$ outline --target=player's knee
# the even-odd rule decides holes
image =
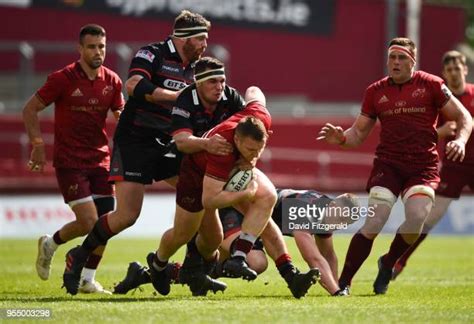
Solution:
[[[254,270],[258,274],[262,273],[267,269],[268,265],[268,261],[263,251],[257,250],[252,250],[248,253],[247,258],[247,262],[250,268]]]
[[[224,238],[223,233],[221,232],[217,232],[213,233],[206,233],[207,235],[200,234],[200,239],[207,248],[211,250],[217,250],[221,244]]]
[[[256,202],[260,207],[261,208],[268,208],[270,209],[274,207],[277,201],[277,194],[274,188],[266,188],[260,192],[256,198]]]
[[[113,216],[117,218],[117,223],[121,223],[123,228],[127,228],[134,225],[138,218],[140,214],[141,208],[135,208],[132,206],[127,207],[129,208],[119,210],[118,208],[115,212]]]
[[[215,247],[216,250],[221,244],[224,238],[222,231],[219,232],[213,233],[214,235],[211,236],[212,241],[211,242],[210,246]]]
[[[375,186],[370,189],[369,196],[369,202],[368,200],[369,205],[385,205],[387,206],[391,209],[395,203],[397,199],[397,197],[388,189],[384,187],[379,186]]]
[[[133,217],[130,216],[128,217],[127,218],[123,220],[122,225],[123,223],[123,228],[127,228],[133,226],[135,224],[138,217],[139,216]]]
[[[94,198],[94,203],[96,207],[98,216],[102,216],[114,210],[115,208],[115,198],[112,196],[109,196],[105,197]]]
[[[92,230],[94,226],[97,221],[97,218],[92,216],[88,217],[81,217],[83,218],[77,220],[77,223],[80,236],[85,235],[92,231]]]
[[[407,189],[405,193],[403,194],[402,199],[403,203],[406,204],[409,198],[411,198],[417,196],[424,196],[428,198],[433,202],[434,202],[435,198],[435,193],[434,189],[428,186],[422,185],[416,185]]]
[[[424,223],[428,217],[431,209],[429,206],[425,206],[425,208],[421,208],[418,206],[407,206],[405,211],[406,217],[406,221],[411,223],[418,224]]]
[[[383,217],[379,217],[375,216],[374,217],[366,218],[366,220],[362,228],[361,229],[362,232],[367,238],[372,239],[376,237],[381,231],[385,224],[387,219]]]

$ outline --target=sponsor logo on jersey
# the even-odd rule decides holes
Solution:
[[[386,95],[383,95],[378,102],[379,104],[384,103],[389,101]]]
[[[77,195],[78,191],[78,184],[72,184],[74,185],[70,185],[68,189],[68,194],[69,196],[73,196]]]
[[[83,95],[79,88],[75,88],[77,89],[73,91],[71,95],[72,97],[76,97],[83,96]]]
[[[155,57],[155,55],[149,51],[147,50],[139,50],[135,56],[136,57],[142,58],[152,63]]]
[[[187,111],[178,107],[173,107],[172,111],[172,115],[176,115],[181,116],[185,118],[190,118],[190,112]]]
[[[403,107],[407,105],[407,102],[402,100],[398,100],[400,101],[395,102],[395,106],[401,108],[399,107]]]
[[[162,65],[161,69],[167,71],[178,73],[180,73],[180,69],[178,67],[166,65]]]
[[[412,94],[412,97],[417,98],[417,97],[422,98],[425,96],[426,90],[425,88],[419,88],[415,90],[414,90]]]
[[[96,98],[90,98],[88,101],[88,102],[90,105],[94,105],[98,104],[99,100]]]
[[[184,204],[193,204],[195,202],[195,198],[187,196],[186,196],[182,198],[181,201]]]
[[[104,87],[102,91],[102,95],[105,96],[107,96],[108,93],[113,90],[113,87],[110,85],[108,85]]]
[[[135,176],[140,177],[143,175],[139,172],[131,172],[127,171],[126,170],[125,175],[131,176]]]
[[[180,90],[186,87],[186,83],[183,83],[185,82],[170,79],[166,79],[163,83],[164,86],[170,89],[176,90]]]

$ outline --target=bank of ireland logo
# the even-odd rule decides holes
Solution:
[[[407,105],[407,102],[402,100],[400,100],[396,102],[395,105],[395,106],[399,108],[404,107]]]

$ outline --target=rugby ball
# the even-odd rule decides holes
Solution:
[[[252,170],[239,170],[238,168],[238,170],[230,175],[229,179],[225,185],[224,188],[225,191],[236,192],[245,190],[248,185],[252,179],[253,174]]]

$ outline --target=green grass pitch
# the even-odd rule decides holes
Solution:
[[[23,308],[46,308],[52,310],[52,318],[44,323],[102,323],[106,322],[147,323],[291,323],[344,322],[440,322],[474,322],[474,237],[450,237],[430,236],[410,261],[409,266],[401,276],[391,284],[386,296],[373,296],[372,283],[377,273],[376,259],[388,249],[391,237],[380,236],[376,241],[371,255],[360,270],[353,282],[352,296],[345,298],[330,297],[319,285],[312,287],[308,295],[299,300],[293,298],[271,261],[268,270],[251,283],[235,279],[225,279],[228,285],[226,293],[210,294],[206,297],[192,297],[187,288],[180,285],[173,286],[170,295],[165,297],[155,295],[151,285],[145,286],[143,290],[123,296],[79,295],[71,297],[61,287],[65,251],[82,240],[77,240],[59,248],[54,260],[50,281],[42,281],[37,277],[34,267],[36,252],[36,240],[0,240],[0,307],[3,317],[0,322],[14,322],[5,317],[6,309]],[[137,260],[144,264],[147,252],[157,247],[157,240],[141,239],[118,239],[111,239],[96,278],[107,288],[111,288],[114,282],[121,280],[130,261]],[[335,243],[341,269],[350,237],[345,235],[335,235]],[[297,252],[292,240],[288,239],[289,247],[296,265],[305,272],[307,268]],[[175,259],[180,260],[182,256],[181,252]]]

